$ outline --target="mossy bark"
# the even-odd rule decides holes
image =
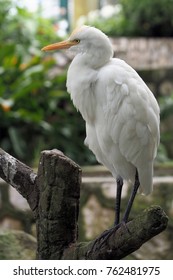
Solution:
[[[38,173],[39,199],[38,211],[37,228],[38,251],[37,255],[39,259],[60,259],[64,249],[77,241],[77,232],[78,234],[77,224],[79,208],[79,202],[81,178],[81,170],[76,164],[57,150],[47,151],[42,152]]]
[[[125,225],[122,224],[118,230],[113,232],[107,240],[100,247],[100,243],[103,241],[99,239],[99,236],[96,240],[89,242],[82,242],[71,247],[70,252],[68,249],[64,251],[63,259],[74,259],[99,260],[104,260],[108,259],[110,260],[121,259],[140,248],[142,244],[146,242],[150,239],[164,230],[167,226],[168,218],[160,206],[152,206],[143,211],[140,215]]]

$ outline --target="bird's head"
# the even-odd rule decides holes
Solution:
[[[100,66],[104,64],[109,61],[109,60],[113,55],[113,51],[112,46],[108,37],[102,32],[99,29],[92,27],[84,25],[84,26],[75,29],[67,40],[49,45],[41,49],[44,51],[47,51],[65,49],[69,49],[73,51],[77,54],[79,53],[86,54],[90,59],[95,60],[97,61],[96,65]]]

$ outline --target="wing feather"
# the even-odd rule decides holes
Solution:
[[[105,96],[102,103],[107,132],[123,157],[135,166],[140,170],[140,177],[143,178],[145,173],[152,174],[151,166],[156,154],[159,141],[159,108],[156,100],[152,93],[136,72],[130,66],[123,62],[119,62],[119,65],[109,67],[109,71],[104,72],[103,77],[104,82]],[[151,180],[150,178],[148,185],[147,193],[151,187]],[[148,170],[147,172],[144,165],[151,167],[146,167]],[[142,174],[142,167],[144,171]],[[105,80],[107,81],[105,86]],[[116,73],[118,73],[116,78]]]

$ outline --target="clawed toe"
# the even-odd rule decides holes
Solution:
[[[110,236],[117,231],[120,226],[120,225],[121,224],[117,225],[108,230],[104,231],[99,237],[95,239],[94,243],[93,243],[89,253],[92,251],[95,251],[99,249],[100,250]]]
[[[125,221],[122,221],[122,222],[108,230],[104,231],[98,238],[96,238],[91,247],[90,251],[87,253],[89,254],[94,251],[99,250],[101,249],[111,235],[113,235],[121,226],[125,227],[125,228],[130,235],[130,232]]]

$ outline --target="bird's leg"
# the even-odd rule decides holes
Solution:
[[[100,244],[99,245],[96,249],[101,248],[102,246],[112,234],[116,232],[123,223],[126,226],[126,225],[134,200],[140,184],[139,182],[138,173],[137,169],[136,168],[135,181],[131,195],[129,199],[127,207],[123,218],[121,222],[119,223],[120,210],[121,198],[121,194],[123,183],[122,179],[121,177],[117,178],[117,193],[116,204],[115,208],[117,212],[116,211],[116,216],[115,223],[114,227],[102,233],[101,236],[96,239],[92,246],[91,251],[94,249],[96,243],[99,241]],[[118,182],[119,178],[121,180]],[[128,232],[128,228],[126,227],[127,229]]]
[[[140,185],[138,174],[138,172],[136,168],[135,181],[131,195],[128,202],[126,210],[124,216],[122,220],[125,224],[127,223],[128,219],[133,203],[139,187]]]
[[[120,212],[121,200],[121,196],[123,183],[123,179],[119,176],[118,175],[116,182],[117,180],[117,192],[116,196],[115,211],[115,219],[114,226],[118,225],[120,220]]]
[[[92,251],[94,249],[96,242],[100,241],[99,242],[99,248],[103,247],[102,246],[106,241],[113,233],[114,232],[118,229],[120,225],[119,220],[120,222],[120,212],[121,200],[121,196],[123,184],[123,180],[119,175],[116,180],[117,184],[116,202],[115,203],[115,216],[114,227],[108,230],[105,230],[95,241],[92,246],[90,251]]]

